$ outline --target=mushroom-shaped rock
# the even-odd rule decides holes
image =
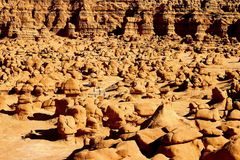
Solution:
[[[62,115],[66,115],[67,111],[69,107],[73,107],[74,105],[74,100],[70,98],[65,98],[61,99],[55,99],[55,104],[56,108],[55,112],[55,116]]]
[[[24,84],[22,87],[21,92],[24,93],[31,93],[33,90],[34,89],[32,85],[30,84]]]
[[[15,111],[18,116],[18,118],[22,119],[26,119],[27,117],[32,115],[33,114],[32,99],[30,94],[28,93],[21,95],[18,97],[18,105]]]
[[[42,104],[41,108],[45,109],[49,111],[55,112],[56,110],[55,100],[51,98],[49,99],[44,101]]]
[[[32,115],[33,113],[32,104],[28,103],[24,104],[19,104],[16,109],[16,111],[15,111],[18,116],[19,119],[24,119],[22,120],[27,119],[27,117]]]
[[[80,87],[78,81],[72,78],[71,78],[69,79],[65,82],[65,83],[63,87],[64,93],[68,96],[74,96],[72,97],[79,95],[80,93]]]
[[[55,80],[51,79],[53,78],[47,77],[43,77],[40,81],[39,83],[43,85],[43,89],[44,93],[49,93],[54,92],[56,88],[56,84]]]
[[[28,93],[24,94],[23,94],[18,97],[18,102],[19,104],[23,104],[32,103],[32,98],[30,94]]]
[[[77,127],[78,128],[82,128],[86,127],[87,119],[86,109],[83,106],[77,105],[76,106],[68,108],[67,110],[67,114],[73,116],[75,120]]]
[[[58,133],[64,138],[68,138],[68,136],[74,135],[77,131],[75,121],[73,117],[71,116],[66,116],[60,115],[58,119],[57,128],[58,129]]]

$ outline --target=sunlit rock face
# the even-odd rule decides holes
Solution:
[[[240,2],[228,0],[223,1],[209,0],[175,0],[171,1],[163,0],[107,0],[32,0],[1,0],[0,5],[1,10],[0,15],[0,38],[9,37],[33,37],[46,36],[46,32],[50,31],[60,36],[75,38],[79,36],[94,35],[130,35],[149,36],[156,35],[160,36],[176,34],[182,37],[189,35],[196,39],[201,40],[207,33],[213,36],[226,37],[236,37],[239,41],[240,37],[239,30],[240,24],[239,20]]]

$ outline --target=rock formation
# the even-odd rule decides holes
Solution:
[[[130,35],[149,36],[156,35],[160,36],[169,35],[177,35],[183,37],[190,35],[197,40],[203,40],[205,35],[218,36],[222,38],[227,37],[234,37],[240,39],[238,29],[240,25],[239,20],[239,2],[229,0],[225,1],[205,0],[194,0],[190,1],[180,0],[167,1],[161,0],[149,0],[151,1],[135,0],[121,1],[115,0],[107,1],[103,0],[101,1],[93,0],[89,1],[83,0],[78,1],[62,0],[55,0],[49,1],[45,0],[37,1],[28,0],[18,1],[9,0],[7,1],[3,0],[0,2],[1,12],[0,27],[1,33],[1,37],[26,37],[37,38],[43,36],[49,31],[60,36],[64,36],[72,38],[77,38],[78,36],[91,35]]]

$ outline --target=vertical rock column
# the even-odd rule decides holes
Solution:
[[[228,33],[228,28],[229,24],[228,23],[224,21],[222,24],[222,31],[223,37],[227,37],[228,36],[227,31]]]
[[[196,39],[200,41],[202,41],[204,38],[206,34],[206,31],[208,27],[209,22],[210,23],[206,17],[204,17],[204,15],[200,13],[196,13],[195,16],[196,22],[199,24],[197,28]]]
[[[150,11],[146,13],[145,13],[143,17],[142,23],[140,22],[141,25],[138,27],[140,27],[139,29],[139,33],[144,36],[152,36],[154,33],[153,20],[152,18],[153,16]]]
[[[128,35],[136,35],[140,34],[138,32],[138,22],[140,21],[138,17],[127,17],[127,21],[128,21],[125,28],[125,33],[123,34]]]
[[[174,15],[169,13],[165,13],[166,15],[165,16],[167,20],[168,24],[168,28],[167,33],[169,35],[175,35],[176,33],[175,32],[174,19]]]

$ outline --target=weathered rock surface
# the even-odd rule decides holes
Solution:
[[[239,40],[239,33],[237,29],[239,26],[239,9],[235,1],[202,1],[198,0],[192,1],[144,1],[140,0],[134,1],[133,0],[127,1],[74,1],[66,0],[50,1],[44,0],[40,2],[25,0],[22,1],[1,1],[0,5],[2,10],[0,22],[1,37],[44,37],[48,35],[49,31],[55,34],[72,38],[76,38],[80,35],[105,35],[109,34],[122,35],[133,35],[150,36],[154,34],[161,36],[174,34],[183,37],[189,35],[196,39],[203,40],[206,34],[215,35],[222,38],[227,37],[234,37]],[[216,14],[221,16],[216,18]]]

